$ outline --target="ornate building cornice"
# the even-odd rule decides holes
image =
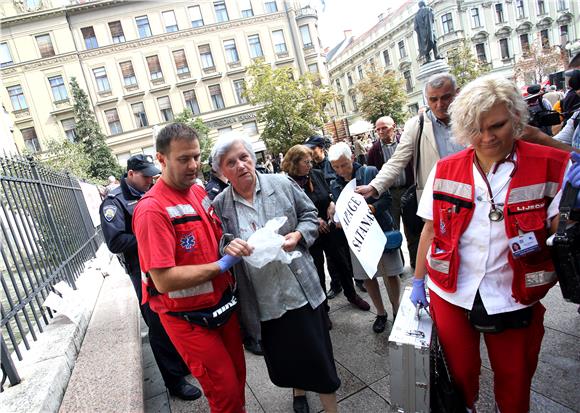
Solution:
[[[0,72],[4,78],[5,77],[16,73],[20,73],[25,72],[31,70],[36,70],[40,68],[67,63],[73,61],[78,61],[79,59],[77,51],[70,53],[59,55],[49,58],[43,58],[35,60],[11,65],[1,68]]]

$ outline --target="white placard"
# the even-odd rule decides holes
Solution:
[[[95,228],[100,225],[100,218],[99,211],[100,205],[102,201],[97,186],[83,182],[79,182],[91,219]]]
[[[336,203],[336,213],[346,236],[349,246],[361,264],[367,275],[371,278],[376,274],[378,263],[383,253],[386,242],[386,238],[375,217],[370,210],[363,196],[354,192],[356,185],[356,180],[352,179],[343,189]]]

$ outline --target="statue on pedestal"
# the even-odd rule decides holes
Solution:
[[[414,19],[414,29],[417,33],[419,52],[420,57],[425,58],[426,62],[431,62],[431,51],[433,51],[434,59],[441,59],[437,51],[436,40],[434,28],[434,16],[432,8],[425,5],[425,1],[419,1],[419,10]]]

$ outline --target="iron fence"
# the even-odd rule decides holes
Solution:
[[[0,275],[1,292],[0,301],[0,351],[2,375],[0,385],[0,392],[8,380],[12,386],[21,382],[11,355],[23,360],[23,349],[30,350],[30,340],[36,340],[53,315],[49,309],[42,307],[42,303],[53,289],[53,285],[63,280],[76,290],[75,281],[83,271],[85,262],[94,256],[102,240],[100,228],[94,229],[79,181],[68,173],[53,171],[30,157],[0,156]]]

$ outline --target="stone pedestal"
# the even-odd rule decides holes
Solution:
[[[420,66],[418,74],[416,78],[422,89],[423,89],[425,83],[428,78],[433,75],[439,73],[447,73],[450,68],[444,59],[438,59],[424,64]]]

